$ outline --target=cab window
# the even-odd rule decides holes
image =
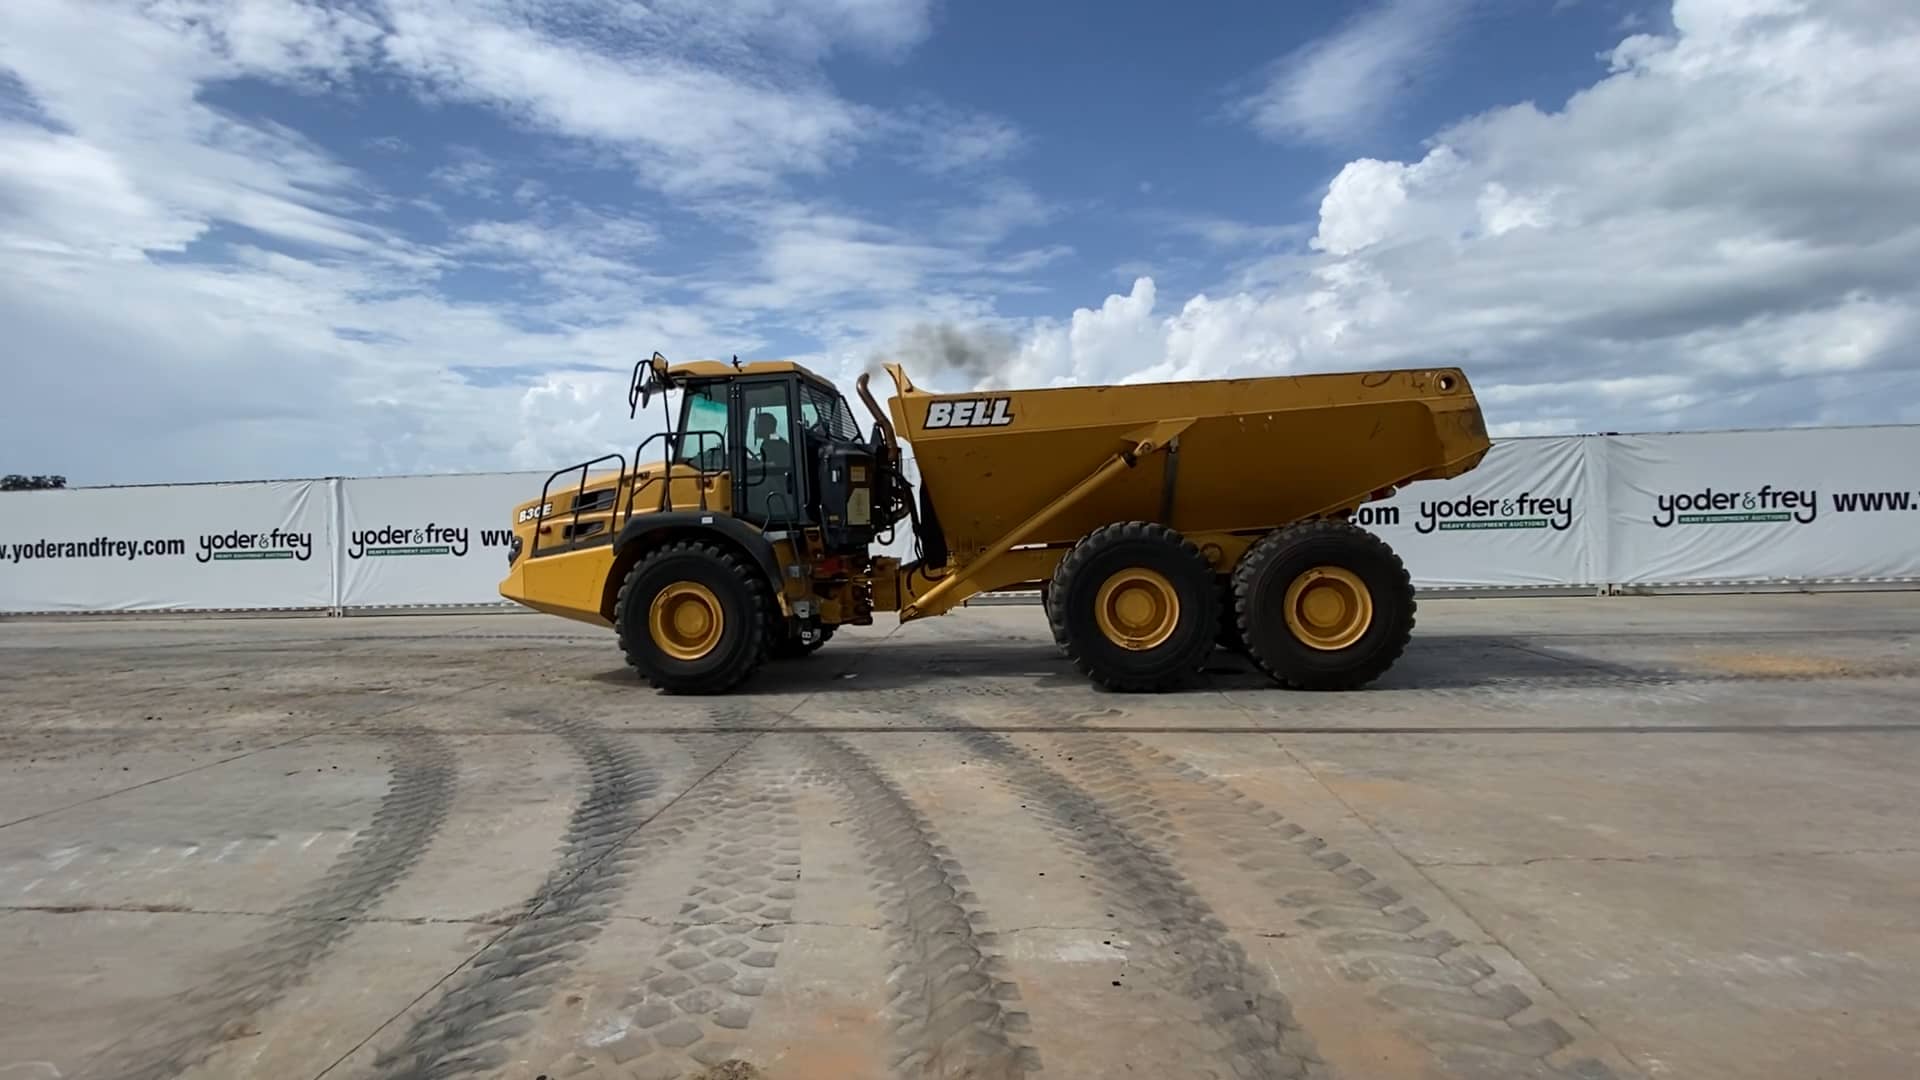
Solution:
[[[794,521],[801,512],[796,465],[802,459],[791,444],[789,383],[785,381],[743,384],[739,400],[743,411],[742,436],[746,453],[743,476],[736,483],[736,512],[746,520],[765,526]]]
[[[685,395],[682,421],[675,461],[713,471],[726,468],[726,437],[729,415],[727,386],[723,383],[709,383],[689,388]]]
[[[801,382],[801,404],[802,424],[810,433],[842,441],[860,441],[860,431],[844,398],[837,393],[808,382]]]
[[[749,458],[774,467],[790,467],[793,461],[792,446],[788,440],[789,418],[787,387],[782,383],[746,386],[742,395],[742,403],[746,413],[743,431]]]

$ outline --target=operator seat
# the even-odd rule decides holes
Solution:
[[[796,505],[792,466],[793,456],[791,444],[779,436],[780,420],[775,414],[763,412],[756,415],[754,421],[754,436],[759,442],[759,470],[749,464],[749,475],[753,481],[747,498],[749,512],[760,522],[772,525],[777,515],[781,520],[798,518],[801,508]]]
[[[760,456],[769,468],[790,469],[792,464],[791,444],[778,436],[779,419],[771,413],[759,413],[755,419],[755,435],[760,441]]]

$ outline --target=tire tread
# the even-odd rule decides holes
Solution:
[[[1380,537],[1343,519],[1331,518],[1300,522],[1274,530],[1245,552],[1232,572],[1232,593],[1239,637],[1254,664],[1283,687],[1300,690],[1347,690],[1364,686],[1381,676],[1398,660],[1410,642],[1417,606],[1411,578],[1400,556]],[[1371,651],[1358,666],[1339,672],[1309,672],[1284,663],[1282,658],[1263,655],[1254,627],[1261,615],[1254,592],[1263,571],[1298,545],[1326,538],[1365,548],[1387,562],[1391,569],[1392,586],[1405,606],[1405,616],[1384,645]],[[1269,616],[1282,617],[1277,611]]]
[[[1099,527],[1080,540],[1058,564],[1047,592],[1062,602],[1045,606],[1050,629],[1056,642],[1081,673],[1105,689],[1126,692],[1156,692],[1188,685],[1199,677],[1204,659],[1213,646],[1213,624],[1218,617],[1204,610],[1212,594],[1209,587],[1201,600],[1202,614],[1209,615],[1204,649],[1198,650],[1187,670],[1170,675],[1152,674],[1132,674],[1111,670],[1091,660],[1075,642],[1068,622],[1074,578],[1094,559],[1116,544],[1142,541],[1161,545],[1190,561],[1211,584],[1213,570],[1194,542],[1168,526],[1146,521],[1124,521]]]
[[[727,693],[750,676],[767,658],[771,647],[767,630],[770,593],[757,570],[747,564],[737,553],[720,545],[700,540],[679,540],[664,544],[642,556],[632,565],[617,591],[615,606],[615,630],[628,665],[636,669],[654,689],[669,692],[701,694]],[[629,624],[630,592],[651,567],[666,559],[690,555],[715,563],[740,584],[749,610],[744,621],[753,640],[737,662],[691,678],[667,675],[649,669],[641,643],[649,636],[644,622],[637,626]]]

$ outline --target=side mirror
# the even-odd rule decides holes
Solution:
[[[629,397],[630,419],[637,416],[637,411],[649,404],[654,392],[664,392],[668,385],[668,362],[657,350],[649,360],[636,362],[630,381]]]

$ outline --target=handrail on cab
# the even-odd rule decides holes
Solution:
[[[663,482],[661,496],[656,509],[662,511],[674,510],[671,484],[672,472],[676,464],[688,465],[696,469],[699,494],[699,510],[709,510],[706,493],[709,479],[726,473],[726,468],[710,470],[698,463],[705,453],[709,440],[718,443],[720,449],[724,450],[724,436],[713,431],[673,432],[655,432],[640,443],[634,454],[634,482],[628,493],[623,521],[631,518],[635,502],[639,494],[658,480]],[[656,440],[667,441],[662,456],[666,463],[659,478],[649,476],[641,483],[639,462],[645,460],[645,450]],[[684,439],[693,438],[696,446],[694,463],[672,461],[672,439]]]
[[[577,472],[581,475],[572,504],[573,515],[569,525],[569,536],[576,535],[588,478],[593,466],[612,459],[619,464],[620,474],[619,485],[624,487],[626,480],[626,459],[618,453],[609,453],[593,459],[559,469],[551,474],[543,485],[539,506],[541,510],[539,520],[544,523],[546,519],[544,508],[548,506],[551,484],[559,477]],[[532,544],[528,555],[530,559],[538,555],[543,527],[537,526],[534,531]]]

